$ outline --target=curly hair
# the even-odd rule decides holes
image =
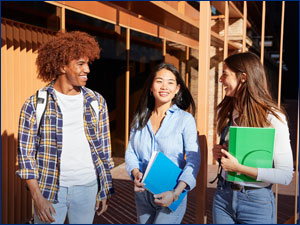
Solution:
[[[46,43],[42,44],[38,50],[38,55],[36,61],[38,76],[38,78],[46,82],[52,81],[57,78],[60,73],[60,68],[65,65],[68,65],[70,61],[79,59],[82,57],[87,57],[90,63],[91,62],[100,57],[100,48],[95,38],[84,32],[76,31],[64,33],[60,32],[54,37]]]

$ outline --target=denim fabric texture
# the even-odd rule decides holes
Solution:
[[[154,199],[153,194],[147,191],[142,191],[144,192],[135,192],[135,198],[137,213],[137,219],[138,217],[137,223],[140,224],[180,224],[182,220],[186,210],[187,202],[187,196],[186,196],[176,210],[177,211],[172,212],[169,208],[159,206],[154,203]]]
[[[56,216],[52,215],[56,221],[51,224],[64,224],[67,214],[68,218],[69,224],[92,224],[94,219],[95,211],[96,197],[98,189],[98,184],[96,180],[84,185],[79,185],[68,187],[60,187],[58,194],[58,203],[52,203],[56,213]],[[34,223],[37,224],[50,224],[50,223],[43,222],[39,220],[35,212],[34,213]]]
[[[249,190],[245,190],[243,186],[242,191],[235,191],[231,189],[230,183],[224,180],[220,180],[217,185],[217,187],[213,203],[213,207],[212,211],[214,224],[275,224],[275,200],[273,192],[270,186],[265,188],[261,188]]]

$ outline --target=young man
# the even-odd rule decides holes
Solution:
[[[38,126],[36,113],[37,105],[41,101],[35,93],[25,102],[21,110],[19,125],[18,150],[19,169],[17,173],[21,179],[25,179],[34,201],[34,223],[54,223],[63,224],[67,214],[70,223],[92,224],[95,212],[99,215],[106,211],[108,204],[107,200],[113,192],[112,179],[110,171],[113,167],[113,162],[111,158],[111,150],[108,111],[105,99],[99,94],[85,87],[89,71],[89,63],[99,58],[100,48],[95,39],[86,33],[76,31],[68,33],[59,33],[52,39],[40,47],[36,62],[38,70],[38,78],[50,83],[41,90],[47,91],[46,108],[43,116]],[[96,101],[96,111],[92,105]]]

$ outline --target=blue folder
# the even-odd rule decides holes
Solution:
[[[145,188],[149,191],[154,194],[158,194],[175,189],[178,183],[178,180],[182,172],[182,170],[172,161],[165,155],[161,152],[156,151],[152,155],[143,177],[142,183],[145,183]],[[175,211],[182,201],[188,192],[184,190],[180,195],[178,199],[172,203],[169,207],[170,211]]]

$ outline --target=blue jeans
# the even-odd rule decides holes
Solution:
[[[187,202],[187,196],[184,198],[182,202],[174,212],[173,212],[168,208],[159,206],[154,203],[154,199],[153,194],[147,191],[142,191],[144,192],[135,192],[135,198],[137,213],[137,223],[140,224],[180,224],[182,220],[186,210]]]
[[[70,224],[92,224],[94,219],[95,211],[96,198],[98,190],[98,186],[97,179],[85,185],[81,185],[68,187],[59,187],[58,196],[58,203],[52,203],[56,213],[56,216],[52,215],[56,221],[51,224],[64,224],[65,218],[68,213],[68,219]],[[47,222],[43,222],[39,220],[35,212],[34,213],[34,224],[50,224]]]
[[[230,183],[224,180],[220,180],[218,183],[216,192],[214,197],[212,215],[213,213],[213,224],[218,224],[275,224],[275,199],[271,187],[247,190],[243,189],[239,191],[232,190]]]

